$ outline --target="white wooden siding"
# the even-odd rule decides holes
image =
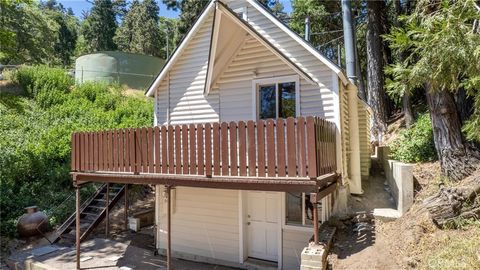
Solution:
[[[313,230],[311,231],[301,230],[297,230],[284,228],[282,231],[283,243],[283,249],[282,247],[283,255],[283,265],[282,269],[299,269],[301,261],[301,253],[303,249],[308,245],[309,241],[313,234]]]
[[[361,162],[361,173],[363,179],[369,176],[369,172],[371,163],[370,144],[370,115],[367,109],[365,104],[359,100],[358,103],[359,128],[359,134]]]
[[[172,251],[237,263],[239,258],[239,226],[238,191],[234,190],[229,190],[198,188],[176,187],[173,205],[172,226]],[[157,227],[159,234],[159,238],[157,242],[157,248],[166,249],[166,210],[165,203],[163,199],[164,186],[157,186]]]
[[[251,112],[254,103],[252,99],[252,80],[260,78],[278,77],[295,74],[295,72],[285,64],[277,57],[254,38],[250,37],[239,51],[230,64],[220,76],[216,84],[220,97],[220,121],[227,121],[252,120],[253,116]],[[326,70],[325,73],[318,76],[323,81],[317,85],[312,85],[302,78],[300,81],[300,114],[304,116],[313,115],[323,117],[331,121],[335,121],[335,113],[338,106],[335,102],[335,92],[330,89],[333,84],[330,70]]]
[[[170,107],[170,124],[214,122],[219,120],[218,108],[219,102],[218,91],[211,91],[207,98],[203,94],[207,68],[211,33],[211,27],[213,19],[213,12],[210,13],[204,24],[195,35],[188,45],[188,49],[184,51],[171,70],[168,75],[157,90],[157,124],[165,124],[167,120],[167,108]],[[163,103],[160,99],[164,100]]]

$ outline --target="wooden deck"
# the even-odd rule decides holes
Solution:
[[[315,187],[331,179],[336,170],[335,124],[317,117],[299,117],[274,120],[247,121],[182,125],[168,125],[156,127],[129,129],[122,129],[94,132],[80,132],[72,134],[72,156],[71,169],[75,183],[92,181],[137,184],[159,184],[242,189],[243,184],[248,189],[271,190],[279,191],[286,190],[314,191]]]

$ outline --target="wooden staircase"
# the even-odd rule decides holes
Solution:
[[[106,195],[107,197],[107,188],[109,188],[108,196],[109,194],[108,206],[109,212],[119,200],[125,192],[125,185],[113,184],[108,185],[104,183],[92,196],[83,203],[80,209],[80,241],[83,241],[106,216],[107,202]],[[75,238],[76,218],[76,212],[75,212],[59,227],[58,227],[54,234],[54,238],[50,243],[55,243],[60,241],[66,244],[71,244],[75,243],[76,237]]]

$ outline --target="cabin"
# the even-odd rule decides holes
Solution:
[[[72,175],[77,191],[87,182],[95,182],[156,185],[155,221],[157,250],[167,256],[168,268],[173,257],[243,268],[259,260],[280,269],[299,269],[301,250],[312,242],[318,244],[318,227],[333,214],[346,210],[347,194],[362,194],[361,180],[369,174],[369,108],[357,97],[357,88],[344,74],[341,68],[329,60],[311,45],[279,20],[256,0],[213,0],[208,4],[145,94],[155,99],[153,127],[92,132],[79,132],[72,135]],[[81,233],[77,232],[77,250]],[[77,210],[77,223],[81,216]]]

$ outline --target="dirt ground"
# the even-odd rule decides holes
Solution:
[[[414,205],[403,217],[393,220],[372,216],[372,207],[388,207],[389,201],[384,198],[388,188],[381,183],[382,177],[378,176],[371,178],[363,183],[365,192],[362,196],[352,196],[350,202],[353,214],[331,222],[337,227],[337,233],[329,260],[332,269],[458,269],[480,269],[480,221],[472,221],[457,229],[441,230],[434,225],[427,212],[422,206],[423,200],[437,192],[442,179],[438,162],[418,164],[414,167],[414,180],[415,184]],[[381,205],[382,201],[388,205]]]

